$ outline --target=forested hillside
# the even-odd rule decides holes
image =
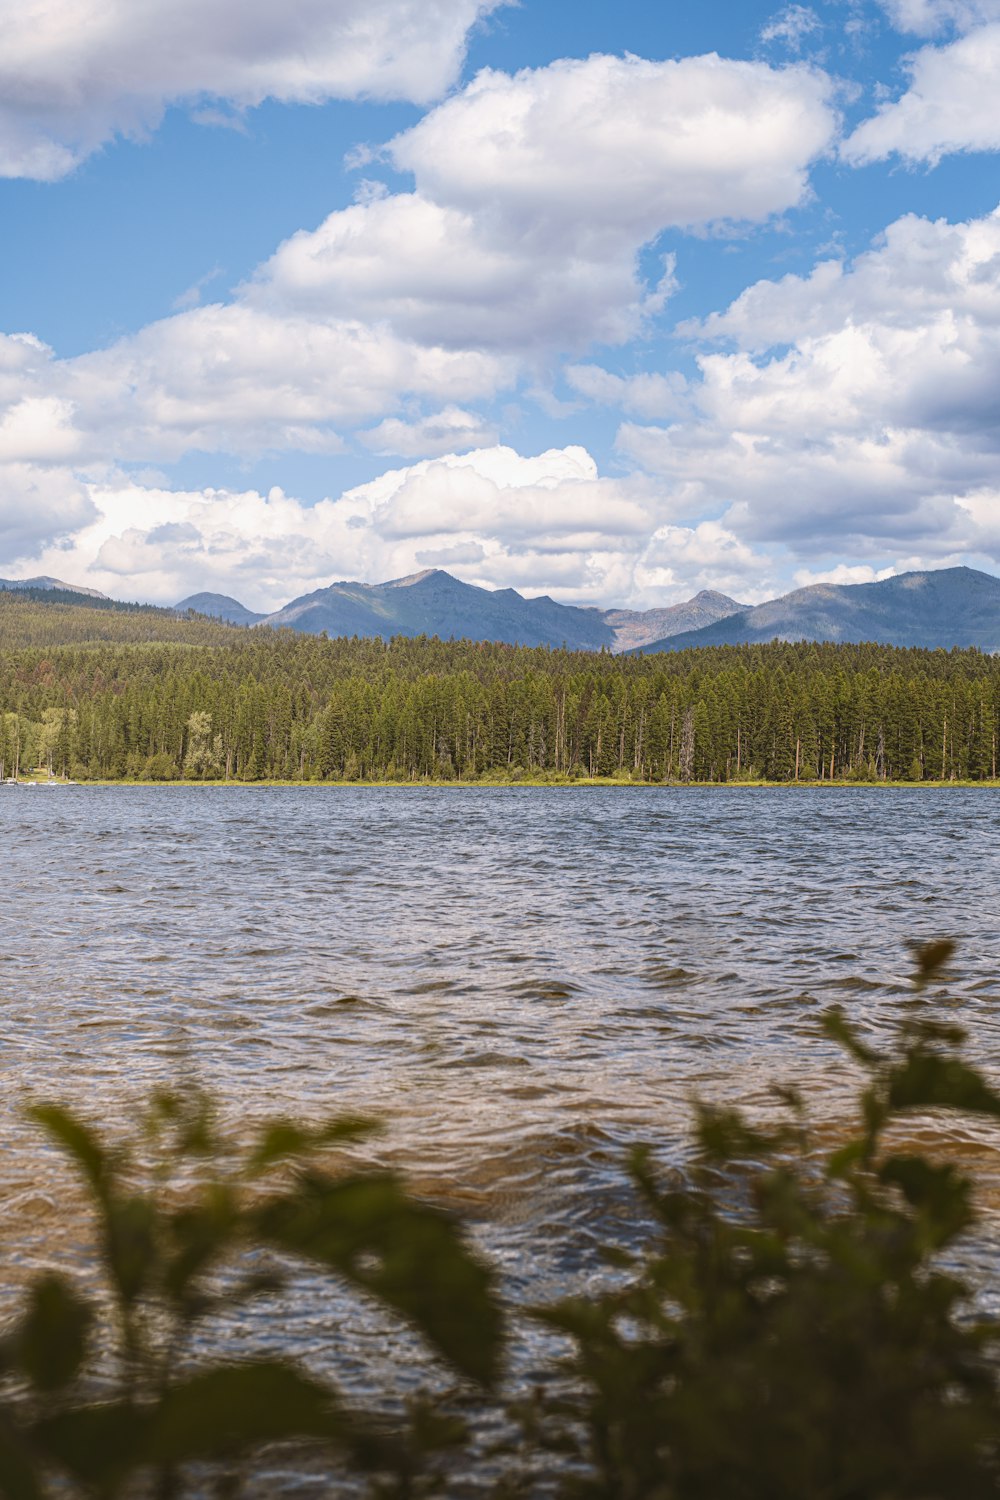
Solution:
[[[638,658],[430,639],[332,640],[282,631],[247,629],[145,609],[125,611],[0,597],[0,765],[5,776],[41,765],[78,779],[389,779],[620,775],[659,781],[995,778],[1000,710],[1000,660],[972,650],[945,652],[875,646],[795,644],[726,646]]]

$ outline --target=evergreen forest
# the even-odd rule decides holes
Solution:
[[[11,593],[0,596],[0,774],[5,778],[37,772],[76,780],[391,781],[619,779],[657,782],[820,781],[982,781],[996,778],[1000,701],[1000,660],[973,650],[931,651],[866,644],[769,643],[632,657],[420,637],[329,639],[282,630],[238,627],[165,610]]]

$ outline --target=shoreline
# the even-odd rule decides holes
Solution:
[[[321,790],[352,789],[362,790],[389,789],[486,789],[493,790],[594,788],[687,790],[863,790],[886,789],[900,790],[957,789],[1000,790],[1000,779],[976,780],[926,780],[920,781],[835,779],[786,781],[750,780],[730,781],[664,781],[636,780],[613,777],[525,777],[514,780],[505,778],[389,780],[192,780],[180,779],[157,781],[123,779],[62,782],[21,781],[18,786],[187,789],[200,788],[283,789],[296,788]]]

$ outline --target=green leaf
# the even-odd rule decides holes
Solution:
[[[102,1203],[106,1200],[110,1185],[110,1165],[106,1154],[91,1130],[63,1107],[56,1105],[30,1106],[26,1113],[47,1132],[52,1139],[68,1153],[86,1177],[97,1199]]]
[[[918,988],[922,988],[935,979],[954,954],[956,943],[951,939],[939,939],[921,943],[911,943],[910,947],[917,965],[917,972],[915,979]]]
[[[957,1058],[914,1050],[889,1076],[888,1105],[893,1110],[932,1108],[948,1108],[1000,1117],[1000,1098],[987,1084],[981,1074]]]
[[[42,1492],[32,1461],[23,1446],[4,1422],[0,1421],[0,1494],[7,1500],[41,1500]]]
[[[379,1128],[379,1123],[366,1117],[343,1116],[334,1118],[317,1128],[304,1127],[291,1120],[279,1118],[268,1123],[262,1133],[261,1138],[249,1161],[250,1170],[265,1168],[281,1160],[304,1156],[318,1149],[338,1144],[354,1143],[367,1137]]]
[[[109,1270],[123,1302],[130,1305],[149,1287],[159,1263],[159,1218],[155,1205],[150,1199],[135,1196],[128,1198],[111,1198],[108,1203],[106,1217],[106,1248]]]
[[[93,1310],[78,1297],[63,1279],[54,1274],[47,1274],[36,1281],[30,1289],[28,1310],[15,1337],[16,1358],[21,1368],[38,1390],[53,1391],[69,1383],[80,1370],[86,1350],[87,1334],[93,1320]]]
[[[853,1139],[831,1155],[827,1163],[827,1176],[832,1179],[849,1176],[853,1168],[864,1162],[868,1154],[868,1146],[864,1139]]]
[[[424,1455],[458,1447],[468,1436],[468,1426],[460,1417],[440,1411],[433,1401],[419,1396],[407,1405],[408,1426],[407,1435],[411,1445],[417,1454]]]
[[[459,1230],[445,1213],[410,1199],[397,1179],[387,1173],[332,1181],[315,1175],[306,1179],[298,1192],[278,1199],[258,1211],[253,1220],[258,1232],[277,1246],[331,1266],[353,1283],[408,1319],[458,1370],[484,1384],[493,1383],[498,1373],[504,1338],[503,1318],[492,1274],[464,1245]]]
[[[589,1300],[583,1297],[565,1298],[556,1304],[535,1306],[528,1309],[529,1315],[536,1320],[577,1339],[582,1346],[597,1345],[614,1338],[609,1311],[601,1302]]]
[[[154,1093],[148,1117],[148,1126],[151,1134],[157,1135],[161,1126],[165,1124],[172,1126],[174,1150],[180,1156],[206,1157],[219,1152],[219,1143],[213,1129],[214,1113],[210,1101],[200,1089],[193,1087],[188,1089],[159,1089]]]
[[[787,1131],[766,1132],[753,1128],[737,1110],[725,1108],[714,1108],[702,1104],[697,1107],[695,1131],[699,1146],[713,1162],[728,1160],[765,1160],[789,1140]]]
[[[825,1035],[838,1044],[863,1066],[869,1068],[877,1067],[881,1060],[878,1054],[861,1041],[856,1031],[847,1020],[843,1010],[840,1006],[833,1006],[825,1012],[821,1019],[821,1027]]]
[[[250,1158],[249,1165],[251,1169],[266,1167],[280,1160],[304,1154],[308,1148],[308,1136],[305,1130],[291,1121],[277,1120],[269,1124],[262,1135],[261,1139]]]
[[[214,1261],[233,1245],[237,1237],[240,1221],[233,1193],[221,1184],[209,1187],[202,1202],[192,1207],[179,1210],[170,1217],[166,1225],[172,1252],[167,1257],[163,1275],[163,1284],[169,1295],[175,1299],[184,1298],[192,1281]]]
[[[280,1361],[261,1360],[214,1368],[171,1385],[156,1403],[140,1405],[125,1401],[97,1404],[63,1412],[37,1423],[31,1435],[42,1454],[103,1494],[115,1494],[137,1470],[231,1456],[280,1439],[307,1439],[335,1442],[350,1449],[356,1462],[366,1467],[388,1458],[391,1445],[373,1435],[360,1420],[340,1410],[333,1391]]]
[[[173,1464],[225,1455],[272,1441],[309,1438],[341,1442],[349,1440],[351,1424],[338,1406],[333,1390],[280,1361],[258,1360],[207,1370],[170,1386],[150,1416],[146,1440],[141,1455],[144,1461]]]
[[[38,1422],[32,1432],[34,1444],[47,1460],[56,1462],[84,1484],[96,1487],[104,1494],[113,1494],[140,1462],[149,1415],[129,1401],[96,1404],[64,1411]]]
[[[935,1165],[920,1156],[891,1156],[880,1166],[878,1175],[883,1182],[897,1186],[910,1204],[925,1216],[935,1244],[943,1244],[965,1229],[973,1220],[969,1182],[949,1164]]]

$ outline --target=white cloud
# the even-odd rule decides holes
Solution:
[[[759,220],[798,203],[807,190],[807,166],[828,147],[836,126],[830,78],[804,65],[775,70],[761,63],[728,60],[712,55],[661,62],[599,55],[508,75],[484,69],[465,90],[444,102],[389,146],[396,167],[414,172],[420,190],[435,203],[497,216],[526,235],[588,252],[626,231],[634,244],[642,244],[667,227],[693,227],[720,220]]]
[[[908,214],[890,224],[872,250],[857,257],[849,268],[839,261],[820,261],[809,276],[790,275],[778,281],[760,281],[743,292],[724,313],[681,325],[680,331],[689,336],[732,341],[744,350],[757,351],[794,342],[798,338],[835,333],[857,325],[882,322],[905,330],[931,317],[944,319],[947,315],[989,328],[1000,322],[1000,265],[1000,209],[982,218],[955,224]]]
[[[618,407],[631,414],[650,419],[676,417],[688,410],[688,381],[678,372],[663,373],[647,372],[625,377],[617,375],[599,366],[589,364],[568,366],[563,373],[567,383],[581,395],[596,404]]]
[[[79,451],[81,436],[74,428],[72,403],[53,396],[25,396],[0,413],[0,463],[7,461],[42,461],[54,462],[74,458]]]
[[[795,3],[788,5],[774,16],[760,31],[760,41],[767,43],[779,42],[796,52],[800,50],[805,38],[818,30],[822,30],[822,25],[815,11],[810,7]]]
[[[571,446],[528,457],[492,443],[407,464],[311,509],[284,495],[175,494],[99,472],[94,434],[122,427],[122,445],[139,451],[197,440],[277,441],[298,422],[304,442],[331,413],[355,420],[408,378],[424,401],[448,386],[427,420],[417,411],[367,430],[370,442],[422,451],[440,438],[470,439],[480,419],[457,399],[477,372],[487,385],[498,373],[494,360],[469,368],[465,352],[424,351],[381,330],[283,322],[258,308],[198,309],[101,354],[61,364],[35,339],[0,340],[0,434],[14,486],[0,473],[7,568],[74,578],[110,592],[169,600],[208,587],[268,608],[337,577],[387,578],[430,565],[452,566],[471,582],[533,589],[597,603],[656,603],[710,586],[749,600],[781,590],[776,550],[812,571],[901,559],[1000,558],[996,392],[1000,387],[1000,212],[958,225],[906,215],[854,264],[822,263],[810,275],[751,286],[728,310],[684,331],[738,347],[700,355],[699,378],[617,375],[594,364],[570,367],[569,382],[581,395],[632,410],[619,441],[639,472],[620,478],[601,475],[587,451]],[[44,450],[85,465],[87,432],[95,452],[87,486],[37,455]],[[252,395],[267,375],[271,400]]]
[[[281,492],[179,492],[114,476],[75,489],[75,512],[58,486],[72,482],[53,470],[47,496],[40,470],[21,504],[12,500],[4,517],[3,571],[19,576],[43,572],[101,589],[115,597],[139,597],[169,603],[202,588],[234,595],[264,611],[343,576],[372,580],[401,576],[429,564],[455,568],[468,581],[493,586],[541,587],[565,598],[624,599],[635,590],[634,570],[657,523],[655,490],[646,480],[602,478],[590,454],[576,446],[524,457],[508,447],[497,446],[392,470],[333,499],[309,507]],[[11,493],[4,470],[0,470],[0,492]]]
[[[351,315],[384,320],[406,338],[502,350],[579,349],[596,340],[617,344],[636,334],[645,318],[660,311],[676,285],[672,258],[666,258],[658,285],[646,287],[637,274],[637,253],[668,228],[702,228],[724,220],[763,220],[800,202],[808,192],[808,166],[829,147],[837,127],[831,80],[815,69],[728,61],[714,55],[664,62],[597,56],[508,75],[487,70],[385,148],[395,167],[415,174],[415,192],[373,197],[332,214],[318,229],[293,235],[263,267],[245,296],[257,306],[297,309],[313,316]]]
[[[436,402],[494,394],[514,373],[503,361],[477,352],[418,346],[381,328],[356,322],[285,316],[237,303],[200,307],[153,324],[104,350],[62,361],[36,340],[0,339],[0,455],[61,462],[71,456],[83,467],[119,460],[170,462],[191,449],[258,454],[271,448],[330,453],[343,447],[339,429],[378,418],[407,393]]]
[[[0,176],[60,177],[114,135],[141,135],[157,124],[167,103],[223,100],[241,110],[271,98],[287,102],[317,103],[334,98],[406,99],[423,104],[441,95],[455,81],[463,62],[467,32],[479,16],[497,7],[498,0],[282,0],[123,0],[0,0]]]
[[[839,564],[831,568],[814,571],[807,569],[798,569],[794,575],[794,581],[797,588],[803,588],[822,583],[845,585],[877,582],[896,575],[901,570],[894,566],[879,569],[863,564],[854,565]]]
[[[583,239],[576,247],[547,246],[509,233],[494,217],[435,203],[418,194],[398,194],[335,212],[315,231],[301,231],[283,244],[244,294],[253,305],[289,309],[310,317],[355,316],[385,322],[404,337],[456,347],[525,351],[540,347],[581,347],[596,339],[618,343],[637,332],[644,313],[658,311],[673,282],[669,281],[651,297],[637,281],[635,263],[638,245],[630,236],[609,231],[598,256],[589,255]]]
[[[97,511],[86,489],[68,470],[16,462],[0,463],[0,558],[15,561],[22,557],[36,555],[37,549],[78,532],[97,517]]]
[[[776,594],[772,559],[755,552],[747,542],[718,522],[706,521],[692,527],[666,525],[655,530],[635,570],[635,586],[646,596],[660,599],[683,598],[705,589],[712,589],[747,603],[759,602]]]
[[[809,276],[752,286],[726,313],[707,320],[705,332],[738,341],[740,350],[701,356],[701,382],[689,388],[697,418],[665,427],[622,426],[619,444],[646,471],[660,475],[686,515],[723,513],[724,524],[743,539],[784,543],[803,555],[834,551],[862,556],[873,551],[984,552],[1000,547],[1000,530],[984,506],[969,499],[994,489],[1000,442],[996,422],[996,392],[1000,387],[1000,212],[957,226],[908,216],[890,227],[882,243],[848,270],[828,262]]]
[[[523,458],[510,448],[498,447],[459,457],[452,455],[382,476],[364,489],[373,499],[373,525],[381,536],[392,539],[474,537],[521,546],[528,542],[545,547],[558,538],[558,550],[564,550],[570,537],[575,550],[589,550],[602,537],[605,545],[649,532],[649,514],[641,483],[600,478],[592,458],[583,448],[551,449],[534,458]]]
[[[387,418],[375,428],[359,434],[363,443],[377,454],[421,458],[447,454],[466,449],[490,447],[498,441],[493,426],[476,414],[455,406],[449,406],[438,412],[410,422],[399,418]]]
[[[932,36],[948,28],[965,31],[980,23],[1000,19],[1000,0],[880,0],[883,9],[896,29],[924,36]]]
[[[856,165],[884,159],[896,153],[911,162],[926,161],[933,164],[951,152],[1000,150],[1000,20],[980,26],[944,47],[925,46],[909,60],[910,86],[900,99],[883,104],[874,116],[860,124],[840,149],[844,159]]]
[[[628,340],[676,287],[673,257],[664,257],[658,285],[645,286],[637,271],[639,251],[667,226],[706,225],[722,217],[763,219],[804,196],[809,163],[828,146],[836,127],[829,80],[816,70],[724,61],[712,56],[664,63],[599,56],[508,76],[488,71],[390,144],[395,163],[416,172],[417,191],[390,195],[367,190],[353,207],[333,213],[318,230],[292,235],[229,304],[190,306],[99,351],[63,361],[31,338],[0,340],[0,456],[76,464],[88,472],[116,462],[165,463],[193,450],[258,454],[265,450],[338,451],[348,429],[368,426],[363,442],[408,457],[492,443],[491,424],[465,417],[468,404],[490,398],[528,371],[537,377],[559,350]],[[662,414],[670,383],[655,376],[637,379],[621,395],[627,409],[646,416]],[[241,45],[251,56],[263,20],[253,4]],[[125,22],[114,4],[104,17],[110,47]],[[39,35],[70,0],[45,0]],[[381,0],[360,29],[383,25],[393,6]],[[26,59],[49,57],[44,42],[31,43],[15,32]],[[457,0],[440,0],[426,14],[457,15]],[[322,12],[351,18],[353,0]],[[285,9],[301,22],[308,7],[300,0]],[[206,18],[211,52],[215,9]],[[190,19],[181,4],[177,25]]]
[[[959,502],[961,509],[966,513],[979,541],[980,552],[983,557],[994,561],[1000,557],[1000,487],[994,482],[964,495]]]

